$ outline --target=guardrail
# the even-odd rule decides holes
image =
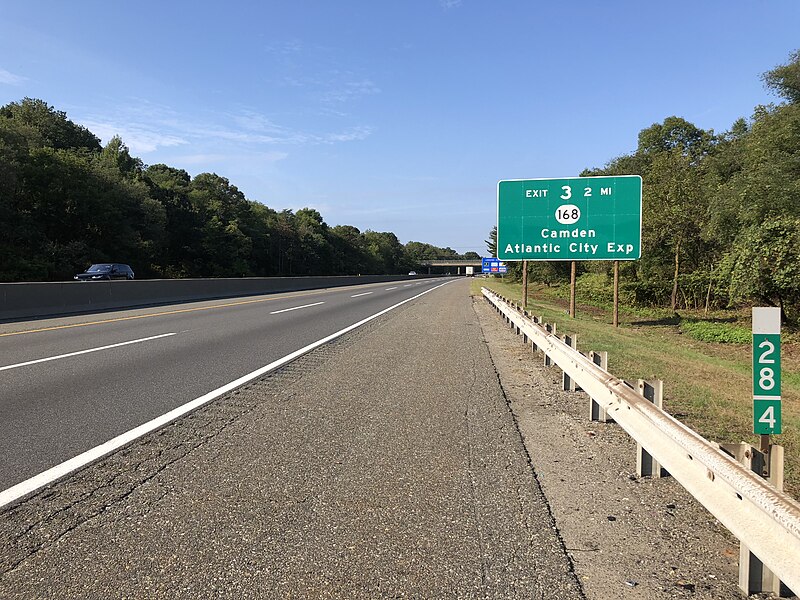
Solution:
[[[555,335],[554,327],[535,321],[527,313],[488,289],[482,288],[483,295],[506,319],[521,334],[545,354],[545,364],[552,362],[564,372],[565,382],[586,392],[597,406],[597,413],[607,415],[623,428],[651,457],[657,474],[661,466],[742,542],[745,557],[748,549],[768,570],[765,574],[752,572],[761,570],[749,560],[740,561],[740,588],[751,594],[754,579],[765,577],[768,586],[779,588],[763,590],[779,592],[780,582],[774,581],[773,574],[792,590],[800,590],[800,504],[721,450],[719,445],[707,440],[665,412],[658,406],[596,363],[597,352],[590,358],[576,350],[573,337],[568,344]]]
[[[64,315],[184,302],[315,289],[373,283],[378,283],[421,278],[410,276],[366,276],[235,278],[113,281],[79,282],[75,281],[65,282],[0,283],[0,321]]]

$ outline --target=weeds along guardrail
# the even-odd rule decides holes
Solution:
[[[613,420],[637,442],[637,471],[640,476],[672,476],[741,541],[739,586],[746,593],[769,592],[791,594],[791,590],[800,591],[800,504],[782,491],[782,447],[773,446],[765,466],[758,463],[759,452],[747,444],[721,445],[707,440],[662,410],[660,404],[664,385],[659,381],[640,381],[634,386],[610,374],[607,369],[607,353],[590,351],[586,356],[578,351],[575,335],[556,336],[556,325],[546,323],[490,290],[482,288],[483,295],[534,351],[543,352],[545,366],[554,365],[562,369],[564,390],[582,390],[589,395],[588,415],[592,420]],[[754,472],[752,468],[770,472],[772,482]]]

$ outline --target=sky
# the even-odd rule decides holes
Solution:
[[[635,150],[639,130],[675,114],[702,128],[725,132],[737,118],[751,116],[756,105],[780,101],[762,86],[761,74],[785,62],[800,45],[800,1],[796,0],[635,0],[297,0],[256,2],[59,0],[0,1],[0,106],[29,97],[43,100],[107,142],[115,134],[147,165],[163,163],[197,174],[211,171],[227,178],[249,198],[277,210],[315,207],[327,223],[395,233],[401,242],[416,241],[487,255],[485,242],[495,222],[498,180],[577,176],[584,168],[602,166],[615,157]]]

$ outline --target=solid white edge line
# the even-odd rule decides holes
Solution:
[[[49,357],[29,361],[0,367],[0,371],[8,370],[31,365],[70,357],[114,348],[128,345],[157,339],[176,335],[176,333],[168,333],[149,337],[95,348]]]
[[[451,280],[424,291],[412,297],[397,303],[345,328],[285,356],[269,364],[214,390],[135,428],[24,481],[0,492],[0,509],[24,497],[29,495],[67,475],[115,451],[142,436],[160,428],[226,393],[286,364],[291,361],[403,305],[452,282]]]
[[[357,295],[352,295],[351,298],[354,298],[367,295],[373,294],[375,292],[369,291],[371,292],[367,292],[356,294]]]
[[[315,306],[320,305],[326,303],[323,301],[310,304],[279,310],[270,312],[269,314],[278,314],[282,313],[301,309]]]

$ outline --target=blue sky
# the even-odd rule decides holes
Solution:
[[[778,100],[764,89],[759,75],[785,61],[800,44],[800,3],[796,0],[608,1],[472,0],[311,0],[248,2],[53,1],[3,2],[0,24],[0,105],[28,97],[43,99],[107,141],[115,133],[147,164],[166,163],[192,173],[215,172],[226,177],[249,197],[276,209],[315,207],[330,225],[349,224],[364,230],[393,231],[404,242],[415,240],[485,254],[484,240],[496,219],[496,183],[502,179],[572,176],[635,148],[638,131],[675,113],[706,129],[725,131],[737,117],[750,116],[755,105]]]

